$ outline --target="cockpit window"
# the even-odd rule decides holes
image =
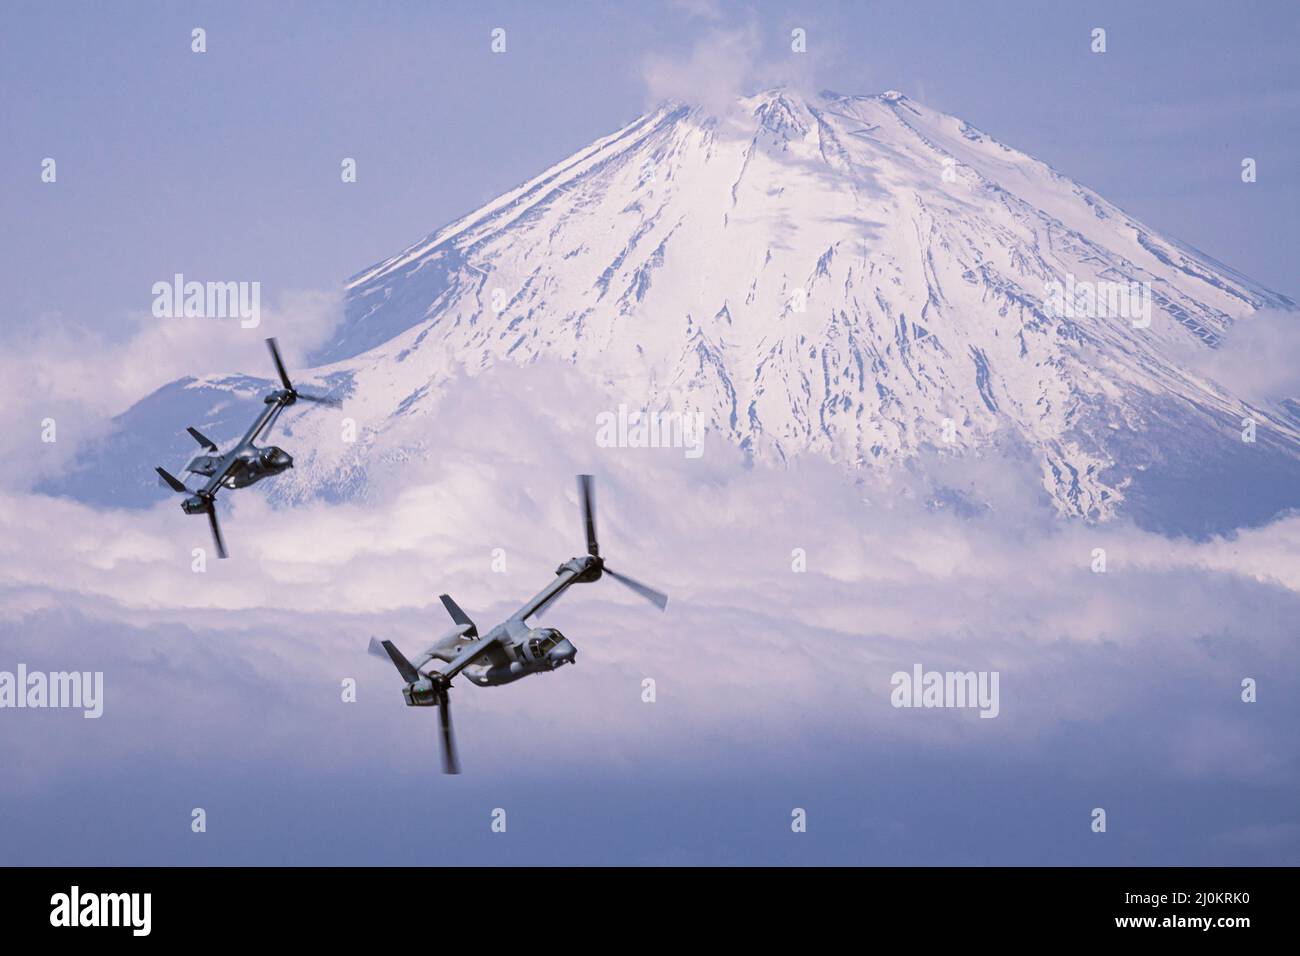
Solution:
[[[558,632],[553,631],[549,631],[542,637],[532,638],[529,643],[530,652],[533,657],[539,659],[545,655],[558,644],[561,638]]]

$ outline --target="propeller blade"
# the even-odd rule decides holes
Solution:
[[[189,489],[180,481],[161,467],[156,467],[156,471],[161,477],[174,491],[184,494],[190,494]]]
[[[274,337],[266,339],[266,340],[280,379],[285,389],[290,391],[294,391],[293,387],[284,364],[281,357],[276,340]]]
[[[297,399],[322,404],[329,407],[338,408],[342,408],[342,401],[336,398],[306,394],[302,393],[297,393]]]
[[[627,576],[612,570],[606,566],[603,570],[604,574],[608,575],[626,586],[663,610],[666,606],[668,599],[667,595],[643,584]]]
[[[578,482],[580,501],[584,522],[588,553],[593,556],[599,556],[594,513],[594,478],[590,475],[578,475]]]
[[[215,502],[210,500],[208,508],[206,512],[208,517],[212,534],[219,559],[226,559],[228,556],[219,527],[218,521],[216,513]]]
[[[368,645],[367,652],[373,656],[389,661],[390,659],[387,653],[378,639],[372,636]]]
[[[447,774],[459,774],[460,770],[455,743],[450,712],[449,695],[448,691],[444,690],[441,699],[439,710],[442,740],[443,772]]]

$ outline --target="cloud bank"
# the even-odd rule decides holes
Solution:
[[[1185,358],[1189,367],[1223,386],[1229,392],[1261,405],[1270,405],[1286,399],[1300,400],[1300,311],[1261,310],[1248,318],[1238,321],[1227,331],[1219,347],[1213,350],[1189,349]]]
[[[195,574],[190,550],[207,545],[206,528],[165,500],[149,511],[103,510],[11,489],[0,495],[0,624],[9,657],[36,667],[104,670],[107,702],[100,732],[50,714],[0,713],[3,744],[15,765],[13,809],[35,814],[34,834],[56,824],[38,808],[62,782],[132,766],[170,799],[186,801],[163,768],[169,761],[201,779],[209,800],[233,797],[214,774],[299,781],[263,797],[278,808],[328,779],[356,798],[363,779],[429,794],[455,813],[499,795],[566,794],[579,776],[611,795],[644,780],[675,781],[730,801],[745,787],[774,804],[836,806],[876,793],[871,839],[879,851],[902,854],[899,834],[934,828],[922,860],[1035,859],[1027,842],[993,845],[962,830],[967,795],[939,782],[959,770],[988,795],[993,817],[1015,818],[1017,791],[1079,819],[1037,825],[1084,828],[1092,806],[1134,803],[1128,814],[1150,814],[1158,794],[1193,787],[1217,815],[1177,830],[1203,860],[1296,860],[1295,839],[1261,849],[1253,833],[1290,833],[1295,807],[1272,797],[1300,784],[1294,729],[1300,680],[1290,625],[1300,610],[1300,518],[1194,543],[1128,527],[1061,523],[1039,501],[1019,464],[987,461],[967,473],[995,504],[977,516],[953,511],[916,477],[875,485],[810,459],[784,470],[749,464],[738,451],[707,439],[703,458],[688,460],[677,450],[598,448],[592,392],[566,368],[500,369],[457,384],[420,428],[437,437],[428,457],[375,473],[372,501],[273,508],[256,490],[235,496],[223,523],[234,557]],[[547,618],[579,646],[578,666],[505,688],[460,688],[456,712],[468,784],[437,776],[431,715],[402,708],[396,674],[363,652],[371,633],[416,650],[448,625],[436,595],[448,590],[483,626],[496,622],[548,581],[556,564],[582,549],[573,474],[597,474],[600,534],[611,565],[670,592],[665,615],[608,582],[574,589]],[[982,721],[973,711],[897,710],[889,704],[891,674],[917,665],[940,670],[1000,672],[1000,716]],[[589,857],[542,837],[518,849],[524,862],[658,860],[659,823],[629,827],[608,813]],[[664,861],[782,860],[782,848],[718,832],[663,857]],[[222,861],[324,860],[294,841],[268,839],[257,851],[228,848]],[[157,818],[131,816],[152,861],[171,858]],[[406,847],[354,847],[350,860],[408,861]],[[1132,851],[1148,862],[1188,858],[1160,839]],[[334,828],[370,834],[369,823],[316,806]],[[1076,861],[1111,858],[1095,843],[1062,851]],[[470,835],[452,838],[465,863],[482,850]],[[358,681],[359,703],[341,703],[340,681]],[[1240,701],[1244,678],[1259,682],[1259,703]],[[1226,786],[1245,796],[1231,805],[1211,798]],[[642,702],[644,680],[656,681],[657,702]],[[882,779],[880,767],[913,767]],[[966,466],[947,461],[949,481]]]

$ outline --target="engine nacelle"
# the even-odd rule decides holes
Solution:
[[[435,691],[432,682],[428,678],[424,678],[419,681],[404,686],[402,692],[408,706],[432,706],[436,704],[438,696]]]

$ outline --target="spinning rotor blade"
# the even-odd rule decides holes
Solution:
[[[336,398],[321,396],[317,396],[301,393],[297,393],[297,399],[322,404],[329,407],[338,408],[342,407],[342,401]]]
[[[184,494],[190,494],[189,489],[180,481],[161,467],[156,467],[156,471],[161,477],[174,491]]]
[[[216,513],[215,501],[209,499],[206,513],[208,517],[217,552],[219,559],[226,559],[228,556],[220,530]]]
[[[594,515],[594,478],[590,475],[578,475],[578,482],[580,501],[585,529],[588,553],[593,556],[599,556]]]
[[[219,558],[224,559],[228,556],[220,530],[216,513],[215,500],[212,495],[201,492],[193,492],[176,478],[161,467],[156,467],[156,471],[171,488],[178,493],[189,495],[195,495],[204,502],[203,512],[207,515]]]
[[[460,774],[460,769],[452,726],[448,691],[444,688],[439,707],[439,715],[441,730],[443,773],[448,774]]]
[[[292,392],[295,391],[291,382],[284,364],[278,349],[276,339],[272,337],[266,340],[279,376],[284,388]]]
[[[604,574],[610,576],[663,610],[665,609],[668,599],[667,595],[649,587],[629,577],[612,570],[606,566],[603,570]]]
[[[383,646],[376,637],[372,636],[368,645],[367,652],[372,655],[380,658],[386,661],[391,661]]]
[[[299,393],[294,387],[290,379],[278,348],[277,340],[273,337],[266,340],[279,377],[285,389],[293,394],[293,400],[302,400],[319,403],[332,407],[341,407],[342,402],[334,398]]]

